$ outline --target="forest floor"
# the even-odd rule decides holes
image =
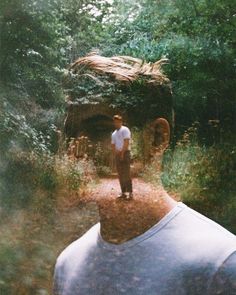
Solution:
[[[99,222],[99,215],[98,208],[96,203],[102,198],[104,199],[108,198],[109,200],[113,199],[115,200],[120,193],[120,186],[118,177],[109,177],[105,178],[100,178],[92,182],[80,191],[79,195],[68,198],[68,195],[59,200],[60,206],[58,213],[58,217],[56,223],[56,227],[54,223],[54,236],[61,235],[61,249],[70,242],[81,236],[85,232],[95,223]],[[161,188],[149,182],[147,182],[140,177],[132,178],[134,200],[139,197],[145,198],[146,197],[158,195],[158,193]],[[171,197],[177,201],[181,198],[176,194],[168,192]]]
[[[100,178],[98,183],[87,190],[86,195],[85,193],[86,200],[93,200],[95,201],[100,198],[106,196],[112,197],[116,198],[120,192],[120,187],[118,178]],[[132,178],[133,191],[134,199],[136,195],[141,195],[144,197],[153,194],[158,191],[159,187],[151,183],[149,183],[138,177],[134,177],[136,178]],[[180,198],[177,194],[170,193],[171,197],[178,201],[180,200]]]
[[[0,284],[0,294],[51,294],[53,279],[54,268],[56,259],[63,249],[80,237],[92,226],[100,220],[96,201],[103,197],[116,198],[120,192],[119,180],[116,176],[115,178],[100,178],[86,186],[77,195],[69,195],[66,191],[60,193],[55,201],[52,202],[42,195],[42,199],[37,199],[34,204],[30,208],[16,210],[10,214],[2,214],[0,225],[0,263],[9,265],[9,269],[4,270],[3,275],[4,286]],[[143,197],[158,193],[158,187],[138,177],[132,178],[134,198],[141,195]],[[18,257],[17,263],[12,257]],[[132,215],[135,219],[135,215],[131,208]],[[177,200],[179,199],[171,194],[169,194]],[[128,201],[127,206],[132,206]]]

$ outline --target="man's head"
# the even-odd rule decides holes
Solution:
[[[119,129],[122,125],[123,121],[122,116],[121,116],[117,114],[118,115],[114,115],[113,118],[114,125],[116,129]]]

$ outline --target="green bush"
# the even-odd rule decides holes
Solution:
[[[157,172],[155,160],[145,168],[144,176],[146,180],[159,185],[161,181],[164,186],[170,193],[177,194],[186,204],[223,225],[236,234],[235,210],[236,204],[235,198],[236,190],[235,176],[236,174],[236,151],[234,141],[225,135],[227,141],[222,138],[221,142],[210,146],[203,145],[197,142],[197,128],[193,126],[188,129],[174,147],[167,150],[163,158],[162,165],[162,173]],[[156,159],[157,163],[160,160]]]
[[[110,176],[112,172],[110,167],[101,165],[100,165],[96,167],[96,169],[98,176],[103,177]]]
[[[8,153],[8,157],[5,159],[5,163],[1,170],[1,184],[0,189],[1,193],[0,202],[2,207],[7,208],[21,208],[29,206],[33,202],[35,198],[38,198],[41,192],[46,195],[49,200],[55,199],[58,191],[62,189],[66,190],[69,192],[77,192],[82,185],[86,185],[95,176],[95,169],[92,162],[88,160],[73,161],[66,157],[60,158],[57,156],[49,154],[38,154],[34,152],[14,152]]]
[[[82,189],[93,180],[96,171],[92,162],[88,159],[72,160],[66,156],[60,157],[48,153],[44,154],[21,152],[15,153],[11,152],[8,156],[8,160],[1,169],[0,224],[0,263],[5,266],[0,269],[0,294],[8,295],[17,294],[21,295],[30,294],[51,294],[53,268],[57,256],[62,249],[84,231],[87,226],[95,223],[97,217],[94,210],[83,210],[79,205]]]

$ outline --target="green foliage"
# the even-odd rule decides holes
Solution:
[[[143,136],[142,130],[136,127],[132,127],[134,128],[131,128],[132,139],[131,146],[131,158],[134,160],[143,161],[143,149],[144,143],[143,138],[142,134]]]
[[[1,294],[3,294],[10,295],[12,290],[11,286],[12,282],[12,278],[15,274],[15,265],[19,263],[23,257],[22,258],[23,254],[22,251],[16,247],[15,249],[11,248],[9,248],[9,245],[2,243],[0,245],[0,262],[1,264],[7,266],[5,267],[0,269],[0,278],[1,276],[0,283],[0,290]]]
[[[0,117],[0,127],[1,143],[0,148],[4,154],[12,150],[33,150],[39,153],[47,153],[50,149],[50,139],[52,135],[55,131],[55,125],[48,126],[46,134],[32,127],[24,114],[20,114],[17,109],[10,104],[3,98],[1,104]]]
[[[129,55],[151,61],[155,61],[163,57],[169,58],[170,64],[165,66],[165,71],[172,82],[176,116],[176,127],[175,132],[177,137],[196,120],[200,122],[201,133],[209,144],[205,131],[208,120],[217,119],[225,130],[236,127],[234,119],[236,115],[234,106],[236,102],[235,92],[235,65],[234,58],[235,54],[234,37],[234,8],[231,2],[218,0],[210,1],[167,1],[141,0],[139,1],[114,1],[112,7],[107,7],[102,10],[102,21],[100,29],[96,31],[98,42],[96,46],[103,55]],[[151,90],[143,88],[141,80],[125,89],[117,85],[107,83],[99,85],[94,81],[80,77],[80,83],[84,86],[79,86],[75,78],[74,83],[64,86],[68,92],[72,90],[72,98],[76,98],[81,103],[89,101],[100,101],[107,98],[111,104],[135,112],[140,116],[139,110],[144,104],[152,107],[141,114],[144,118],[149,117],[147,113],[149,109],[155,109],[155,100],[159,95],[152,95],[153,101],[148,94]],[[90,22],[97,21],[94,17]],[[105,26],[104,19],[108,20]],[[92,40],[90,44],[94,44]]]
[[[53,105],[57,105],[61,101],[57,98],[60,94],[60,76],[56,66],[63,65],[65,60],[58,49],[66,43],[61,37],[68,33],[68,29],[59,17],[55,2],[51,1],[47,4],[49,6],[44,8],[45,1],[41,2],[15,1],[1,3],[2,7],[0,16],[1,34],[0,41],[1,45],[0,54],[0,75],[2,83],[13,85],[14,87],[25,91],[31,99],[45,108],[49,108]]]
[[[26,208],[31,205],[41,192],[46,195],[49,200],[54,201],[57,191],[61,189],[67,189],[68,193],[77,194],[82,186],[83,186],[90,182],[95,174],[95,169],[92,162],[88,160],[74,161],[67,158],[59,158],[50,154],[39,154],[32,152],[20,152],[15,150],[8,154],[8,157],[4,159],[0,173],[1,178],[0,187],[1,196],[0,200],[1,206],[7,209],[14,208]]]
[[[61,158],[56,158],[56,166],[57,174],[59,178],[60,186],[62,186],[67,187],[69,191],[76,192],[78,192],[80,188],[84,186],[90,182],[94,177],[96,174],[94,163],[89,159],[72,160],[68,158],[66,156]]]
[[[235,138],[231,139],[231,142],[227,142],[222,138],[222,143],[217,143],[211,146],[204,146],[200,144],[197,139],[197,127],[194,125],[188,129],[177,143],[175,147],[168,149],[165,153],[162,165],[162,173],[158,172],[156,167],[160,166],[160,158],[154,158],[150,164],[146,166],[143,176],[146,180],[158,185],[163,184],[165,188],[169,191],[170,195],[176,195],[186,204],[221,224],[236,234],[235,219],[235,208],[236,204],[235,199],[236,187],[234,179],[235,175],[236,159]]]
[[[97,174],[102,177],[107,176],[108,176],[111,174],[110,163],[109,163],[111,159],[111,150],[106,147],[108,146],[104,146],[101,142],[97,142],[94,147],[94,152],[93,161],[95,165]]]
[[[103,49],[106,54],[124,54],[142,58],[147,60],[154,61],[162,57],[169,57],[170,63],[166,68],[166,72],[173,83],[173,92],[175,101],[176,119],[176,133],[181,134],[186,126],[190,126],[192,122],[198,120],[201,124],[203,132],[208,119],[219,119],[225,129],[236,125],[234,119],[236,115],[234,106],[236,102],[235,91],[235,65],[234,58],[235,54],[234,25],[234,8],[231,2],[218,0],[210,1],[161,1],[145,0],[126,3],[125,0],[118,4],[115,19],[109,28],[112,39],[112,47],[110,43]]]
[[[234,106],[235,102],[235,70],[234,61],[235,49],[233,36],[234,28],[234,10],[231,2],[218,0],[210,1],[155,1],[151,0],[129,1],[113,1],[113,5],[108,1],[90,0],[85,3],[80,1],[66,1],[57,0],[30,2],[23,0],[19,1],[1,2],[1,50],[0,55],[1,77],[3,81],[26,93],[25,100],[35,102],[45,108],[53,108],[62,102],[61,87],[61,79],[67,73],[65,69],[68,63],[96,48],[105,55],[124,54],[142,58],[150,61],[154,61],[162,57],[170,58],[170,63],[165,69],[173,84],[176,114],[176,132],[181,134],[183,129],[196,120],[200,121],[203,131],[208,119],[219,119],[225,128],[234,124],[235,110]],[[123,89],[112,84],[106,84],[98,86],[95,82],[84,77],[84,86],[78,86],[75,80],[63,86],[68,93],[72,89],[74,98],[78,98],[80,102],[97,101],[110,97],[110,103],[131,110],[137,110],[145,104],[153,105],[141,86],[136,84],[129,88]],[[16,101],[16,95],[12,95],[11,100]]]
[[[164,158],[163,165],[163,171],[161,176],[162,182],[169,191],[177,193],[185,203],[220,223],[231,231],[236,232],[235,224],[235,220],[233,212],[235,209],[235,197],[236,187],[234,179],[235,175],[236,160],[235,139],[230,142],[223,141],[209,147],[200,145],[196,139],[196,127],[191,127],[184,135],[182,139],[178,141],[176,147],[167,151]]]
[[[67,158],[61,158],[48,154],[43,156],[35,153],[21,153],[12,155],[1,172],[0,199],[1,213],[0,230],[0,262],[6,266],[0,270],[0,294],[51,294],[53,268],[57,255],[63,248],[70,241],[79,235],[84,231],[84,227],[89,227],[97,221],[97,217],[94,208],[87,209],[85,214],[76,204],[80,203],[82,188],[92,181],[95,171],[92,162],[85,160],[77,161],[73,161]],[[76,207],[76,215],[74,212],[72,219],[69,210],[73,204],[72,210]]]
[[[162,180],[169,190],[180,195],[184,202],[217,221],[236,233],[235,171],[236,164],[235,137],[236,98],[235,93],[235,18],[234,3],[228,0],[158,1],[154,0],[108,1],[92,0],[86,1],[41,0],[37,1],[19,0],[1,0],[0,5],[0,153],[0,194],[1,212],[0,264],[5,266],[0,271],[0,294],[51,294],[49,283],[57,252],[82,232],[86,214],[76,215],[74,224],[66,219],[60,210],[73,204],[78,204],[81,188],[90,182],[95,174],[94,164],[86,160],[75,162],[67,158],[59,158],[53,154],[57,149],[56,128],[62,128],[64,116],[64,93],[72,93],[72,100],[79,98],[79,102],[107,100],[111,105],[121,106],[133,113],[137,119],[134,125],[141,126],[150,115],[155,115],[159,105],[158,95],[143,87],[143,81],[139,80],[129,87],[124,88],[109,81],[100,85],[85,77],[79,87],[75,76],[65,83],[69,63],[95,49],[106,55],[129,55],[151,61],[167,56],[171,62],[164,68],[172,83],[175,102],[176,124],[175,135],[178,145],[166,152]],[[101,175],[108,174],[105,152],[98,148],[96,170]],[[133,130],[134,139],[133,156],[142,158],[139,130]],[[160,179],[154,164],[147,167],[146,174],[148,180],[159,183]],[[200,123],[197,131],[194,126],[179,140],[180,135],[196,120]],[[219,119],[219,127],[209,126],[208,119]]]
[[[97,175],[101,177],[106,177],[107,175],[107,177],[111,175],[112,172],[110,167],[104,165],[100,165],[96,167]]]

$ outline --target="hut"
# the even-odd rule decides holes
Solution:
[[[170,82],[166,75],[162,73],[162,65],[167,63],[168,59],[161,59],[153,63],[128,56],[121,56],[105,57],[100,55],[95,52],[93,52],[84,57],[81,57],[74,61],[69,67],[64,83],[64,88],[67,95],[67,114],[65,122],[65,134],[68,138],[73,137],[87,136],[93,144],[101,143],[103,151],[110,150],[110,137],[113,127],[112,116],[117,113],[122,115],[125,120],[125,124],[131,128],[135,126],[143,130],[144,148],[144,159],[148,158],[150,154],[149,150],[157,143],[155,123],[158,118],[164,118],[169,121],[171,127],[173,127],[173,108],[171,86]]]

